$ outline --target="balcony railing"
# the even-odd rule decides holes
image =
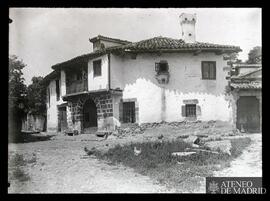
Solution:
[[[79,81],[74,81],[71,83],[69,84],[71,85],[67,85],[67,89],[66,90],[67,94],[70,94],[80,92],[87,91],[88,89],[87,80],[85,81],[77,80]]]

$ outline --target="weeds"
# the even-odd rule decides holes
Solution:
[[[16,153],[15,155],[11,156],[10,155],[9,162],[9,177],[19,181],[22,182],[30,180],[30,176],[23,170],[23,166],[24,167],[28,164],[36,163],[36,156],[34,153],[33,156],[29,159],[25,159],[22,154],[20,154]]]
[[[179,140],[168,142],[155,142],[133,143],[129,145],[122,146],[118,145],[115,147],[110,149],[105,153],[103,154],[97,151],[95,154],[97,158],[107,160],[114,164],[121,163],[134,169],[144,175],[148,175],[153,177],[159,181],[175,187],[191,177],[199,176],[204,177],[212,175],[212,171],[217,169],[215,165],[221,165],[221,167],[225,167],[229,165],[231,160],[240,155],[245,147],[249,145],[251,141],[250,138],[240,138],[231,140],[232,146],[231,151],[231,155],[220,153],[221,154],[216,154],[209,152],[197,152],[196,154],[185,156],[173,157],[170,153],[185,151],[186,148],[191,148],[191,145],[181,140]],[[142,152],[139,156],[134,156],[134,147],[141,148]]]

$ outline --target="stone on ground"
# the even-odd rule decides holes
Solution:
[[[205,143],[204,145],[209,148],[209,149],[213,151],[217,151],[222,153],[226,153],[230,155],[231,155],[231,154],[230,150],[232,146],[231,145],[231,141],[229,140],[224,140],[220,141],[210,141]]]
[[[184,139],[185,142],[192,145],[194,144],[198,144],[200,142],[200,138],[199,138],[196,136],[189,136],[188,138]]]

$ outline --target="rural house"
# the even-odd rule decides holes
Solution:
[[[47,131],[63,131],[67,129],[76,130],[80,133],[86,133],[95,128],[113,130],[118,126],[127,123],[138,123],[138,124],[164,121],[169,122],[186,120],[190,121],[199,120],[203,121],[216,120],[226,121],[234,125],[236,124],[236,102],[230,90],[229,83],[227,79],[230,69],[225,56],[231,53],[241,51],[240,47],[228,45],[223,45],[201,42],[197,42],[195,33],[196,15],[183,13],[179,18],[182,32],[177,39],[159,36],[136,42],[132,42],[99,35],[89,40],[93,45],[93,52],[69,60],[52,66],[53,72],[44,78],[48,84],[47,91]]]
[[[252,132],[257,132],[261,131],[261,121],[262,97],[261,93],[262,83],[262,64],[234,64],[233,74],[231,77],[230,84],[236,105],[234,105],[236,108],[234,119],[237,127],[240,131],[245,132],[245,131]]]

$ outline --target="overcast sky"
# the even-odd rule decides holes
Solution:
[[[240,46],[243,51],[239,55],[239,59],[246,60],[250,49],[255,46],[261,46],[261,8],[186,8],[152,9],[108,8],[104,9],[100,8],[26,8],[10,8],[10,17],[13,21],[9,26],[9,54],[14,54],[24,61],[27,66],[23,71],[27,86],[30,83],[33,76],[44,76],[52,71],[51,66],[55,64],[92,51],[92,44],[88,39],[100,35],[127,40],[135,42],[157,36],[171,37],[176,39],[181,37],[181,30],[179,22],[179,16],[182,12],[191,13],[196,13],[197,17],[196,28],[196,41]]]

